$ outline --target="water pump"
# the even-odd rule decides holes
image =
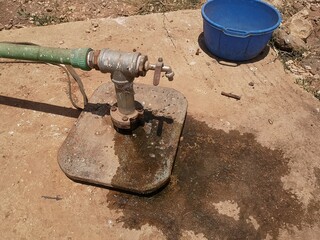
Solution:
[[[169,181],[187,109],[187,101],[181,93],[173,89],[158,86],[163,73],[172,82],[174,74],[170,66],[164,65],[162,57],[154,64],[150,63],[147,56],[137,52],[127,52],[115,51],[110,49],[94,50],[87,48],[69,49],[49,48],[32,45],[5,43],[0,43],[0,57],[69,65],[87,71],[94,69],[111,74],[111,80],[101,85],[94,93],[85,107],[60,149],[58,155],[58,163],[67,176],[77,181],[101,185],[135,193],[146,194],[157,190]],[[142,84],[134,84],[134,79],[140,76],[144,77],[150,70],[154,71],[153,82],[154,86]]]

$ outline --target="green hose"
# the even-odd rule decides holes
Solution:
[[[91,70],[87,63],[87,55],[93,49],[87,48],[67,49],[43,47],[35,45],[29,45],[9,43],[0,43],[0,58],[6,58],[24,60],[37,61],[51,63],[70,65],[76,68],[79,68],[83,70]]]

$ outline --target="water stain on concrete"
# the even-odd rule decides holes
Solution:
[[[316,183],[319,188],[320,188],[320,169],[318,168],[314,168],[314,171],[316,179]]]
[[[320,204],[319,197],[313,197],[315,198],[311,199],[308,205],[306,217],[306,222],[310,225],[312,225],[313,224],[315,219],[319,220],[320,218]],[[313,196],[320,196],[320,169],[318,168],[314,168],[314,172],[316,179],[314,192],[313,190]]]
[[[197,121],[191,117],[187,117],[177,155],[173,172],[170,183],[160,192],[152,196],[146,197],[111,191],[107,195],[109,209],[121,210],[124,215],[117,220],[123,222],[123,226],[130,229],[139,229],[146,224],[152,225],[160,229],[167,238],[171,240],[179,239],[184,231],[192,231],[196,234],[203,233],[206,238],[211,239],[264,239],[268,234],[276,239],[280,228],[294,226],[301,228],[303,219],[304,211],[301,204],[294,195],[284,190],[281,177],[289,173],[288,161],[280,150],[271,150],[259,144],[256,140],[254,135],[249,133],[242,134],[237,131],[226,132],[209,128],[205,123]],[[229,202],[238,207],[237,218],[220,213],[214,205],[223,202]]]
[[[112,184],[116,189],[118,185],[123,187],[120,189],[146,194],[152,192],[166,184],[170,179],[170,175],[176,152],[176,146],[178,146],[179,138],[182,128],[182,124],[175,121],[171,118],[162,116],[158,116],[150,111],[145,110],[144,117],[144,124],[130,133],[124,134],[115,134],[114,139],[114,150],[119,162],[119,166],[116,173],[112,179]]]

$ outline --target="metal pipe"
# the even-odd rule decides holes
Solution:
[[[82,69],[83,70],[91,70],[87,63],[87,55],[93,49],[87,48],[67,49],[43,47],[35,45],[18,44],[10,43],[0,43],[0,58],[8,58],[15,59],[36,61],[52,63],[72,65],[73,67]]]
[[[134,92],[133,87],[133,82],[126,82],[128,83],[120,84],[115,84],[116,95],[117,101],[117,106],[119,110],[119,112],[125,115],[129,115],[135,112]]]

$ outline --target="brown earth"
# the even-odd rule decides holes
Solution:
[[[159,12],[182,9],[187,9],[199,7],[205,1],[201,0],[170,0],[166,1],[144,0],[118,0],[114,1],[106,0],[94,0],[90,1],[66,0],[16,0],[10,1],[0,0],[0,8],[2,11],[0,18],[0,28],[1,25],[7,29],[34,26],[34,25],[38,26],[54,24],[65,22],[80,21],[89,19],[136,15],[137,14],[143,14],[155,12]]]

